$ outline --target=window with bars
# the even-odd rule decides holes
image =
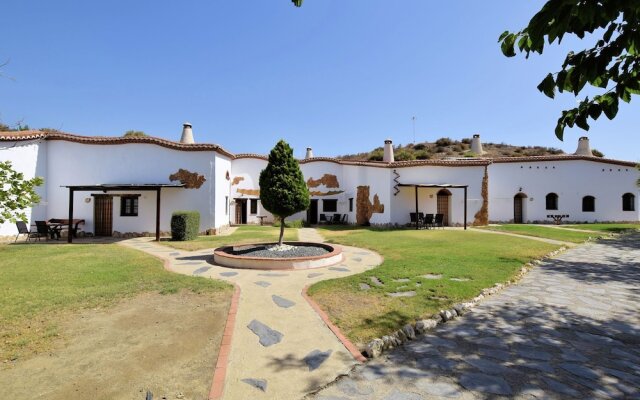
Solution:
[[[135,195],[136,196],[121,196],[121,201],[120,216],[125,217],[133,217],[138,216],[138,204],[139,204],[138,200],[139,196]]]

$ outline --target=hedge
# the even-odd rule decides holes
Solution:
[[[194,240],[198,236],[200,221],[200,215],[198,211],[176,211],[172,214],[171,223],[171,233],[173,241],[183,241]]]

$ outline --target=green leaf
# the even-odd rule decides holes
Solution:
[[[516,35],[510,33],[502,39],[501,49],[504,55],[508,57],[512,57],[515,56],[514,44],[516,39]]]
[[[538,90],[543,93],[548,97],[553,99],[555,96],[555,88],[556,84],[552,74],[550,72],[545,78],[537,87]]]

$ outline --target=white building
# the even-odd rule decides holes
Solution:
[[[551,222],[549,215],[568,215],[564,221],[639,221],[636,182],[640,175],[633,162],[592,157],[587,138],[581,138],[576,155],[504,158],[473,158],[434,160],[394,161],[391,140],[385,141],[384,162],[354,162],[314,156],[310,148],[300,165],[312,195],[310,210],[293,217],[314,223],[338,213],[344,222],[367,224],[408,224],[412,212],[443,213],[447,225],[464,225],[466,216],[467,223],[500,222]],[[86,221],[80,230],[98,235],[155,232],[157,219],[161,232],[170,231],[170,215],[177,210],[198,210],[201,216],[201,231],[210,233],[231,224],[258,223],[261,217],[271,222],[272,216],[260,205],[258,178],[267,161],[266,156],[251,154],[232,154],[218,145],[194,143],[191,125],[185,124],[180,143],[152,137],[93,137],[35,131],[0,132],[0,161],[12,160],[14,168],[28,178],[41,175],[46,183],[38,189],[43,201],[28,211],[30,221],[68,218],[71,204],[74,217]],[[16,235],[16,224],[6,223],[0,226],[0,235]],[[474,137],[472,145],[481,153],[480,137]]]

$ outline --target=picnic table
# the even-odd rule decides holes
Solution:
[[[562,223],[562,219],[565,218],[569,218],[569,215],[557,214],[550,214],[552,215],[547,215],[547,219],[548,218],[554,219],[553,220],[556,225],[560,225]]]
[[[256,217],[260,220],[260,224],[261,226],[264,225],[264,219],[268,216],[264,215],[257,215]]]
[[[49,226],[51,237],[52,239],[56,238],[59,239],[61,232],[66,226],[73,237],[77,237],[78,228],[80,224],[85,224],[85,219],[73,219],[70,224],[68,219],[64,219],[52,218],[47,221],[47,225]]]

